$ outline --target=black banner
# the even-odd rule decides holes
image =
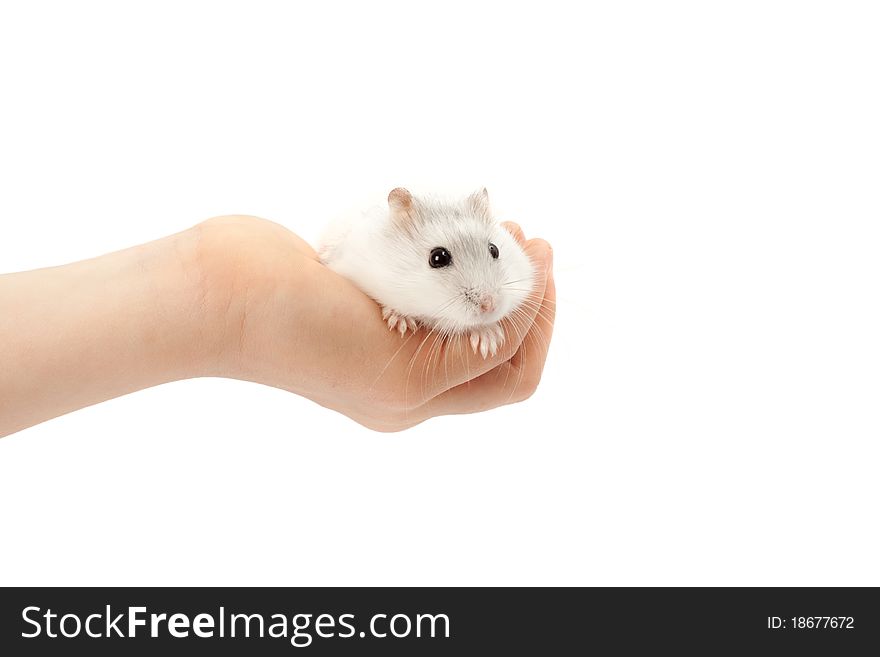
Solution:
[[[5,655],[60,654],[118,655],[145,652],[169,655],[212,654],[414,655],[513,654],[710,654],[740,650],[745,654],[867,654],[880,648],[880,601],[876,588],[841,588],[562,588],[301,588],[11,588],[0,590],[0,648]]]

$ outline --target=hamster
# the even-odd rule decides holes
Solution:
[[[444,336],[466,336],[474,352],[486,357],[495,354],[506,338],[499,321],[513,314],[532,292],[535,276],[533,265],[516,239],[493,218],[485,188],[460,200],[445,200],[430,196],[415,196],[402,187],[389,192],[386,207],[377,207],[328,230],[318,245],[318,257],[325,265],[350,280],[382,306],[382,316],[391,330],[397,330],[402,336],[423,326]]]

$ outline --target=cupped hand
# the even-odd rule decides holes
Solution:
[[[321,264],[311,246],[281,225],[253,217],[233,216],[213,219],[196,226],[199,233],[199,262],[203,303],[221,328],[223,351],[216,374],[249,380],[292,391],[346,415],[365,426],[380,431],[399,431],[437,415],[477,412],[526,399],[535,391],[541,376],[552,333],[555,314],[555,288],[552,275],[552,249],[543,239],[526,240],[518,225],[505,224],[509,231],[520,241],[536,268],[535,292],[516,314],[502,323],[507,339],[496,355],[485,359],[474,353],[465,337],[441,340],[437,334],[423,328],[404,337],[387,329],[378,305],[350,282]]]

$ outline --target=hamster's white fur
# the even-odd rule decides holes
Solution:
[[[499,321],[514,312],[531,294],[534,281],[534,269],[528,257],[513,236],[492,217],[485,188],[463,199],[451,201],[425,196],[415,196],[398,187],[389,194],[387,207],[374,208],[329,229],[319,244],[318,254],[324,264],[353,282],[382,306],[382,314],[390,329],[399,331],[401,335],[422,325],[446,335],[467,335],[475,352],[479,351],[484,358],[497,352],[505,337]],[[431,267],[432,250],[443,248],[451,257],[449,264],[441,267]]]

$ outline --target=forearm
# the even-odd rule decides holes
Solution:
[[[205,287],[197,266],[199,231],[194,229],[159,240],[89,260],[56,267],[0,276],[0,436],[88,405],[165,382],[210,373],[211,364],[222,350],[218,327],[206,321]]]

